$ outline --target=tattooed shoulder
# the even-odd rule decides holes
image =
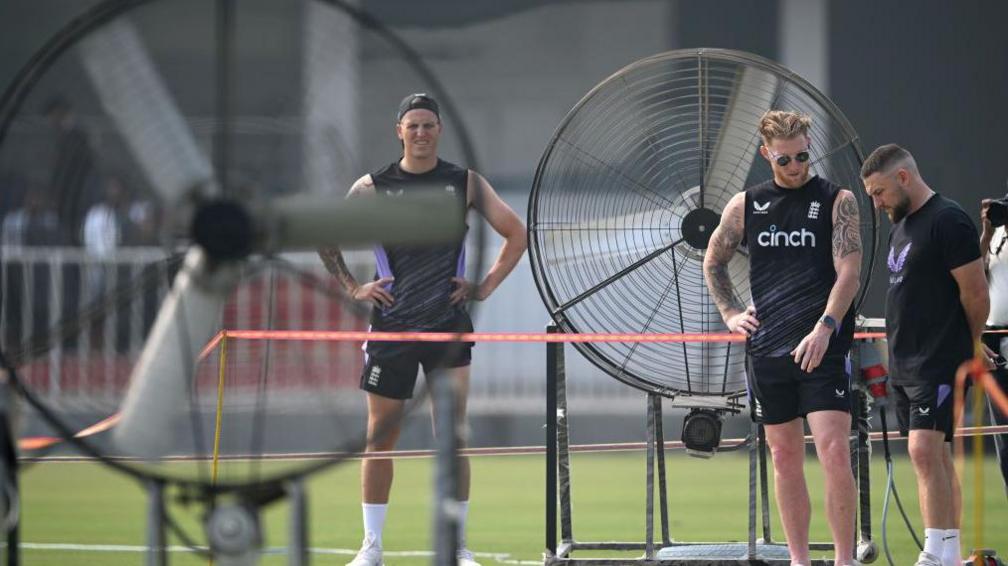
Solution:
[[[834,257],[842,258],[854,253],[858,253],[862,251],[858,205],[855,197],[850,191],[842,190],[838,196],[834,206],[832,249]]]

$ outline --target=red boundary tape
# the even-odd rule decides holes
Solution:
[[[687,343],[743,342],[747,339],[744,335],[733,333],[673,333],[669,334],[653,333],[498,333],[484,332],[462,333],[440,332],[384,332],[362,331],[223,330],[213,337],[201,352],[199,358],[204,359],[225,338],[256,340],[264,339],[290,341],[360,341],[421,342],[453,342],[570,343],[603,342],[673,343]],[[55,437],[27,437],[19,440],[19,449],[24,450],[38,450],[58,444],[62,439]],[[78,432],[75,436],[81,438],[111,429],[119,420],[120,414],[116,413]],[[853,337],[859,340],[882,339],[887,338],[885,332],[856,332]],[[986,333],[1007,334],[1008,330],[993,330]]]

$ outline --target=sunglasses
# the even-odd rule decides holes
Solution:
[[[791,163],[792,157],[788,155],[780,155],[774,156],[771,154],[774,159],[779,166],[784,167]],[[810,152],[807,150],[795,154],[793,159],[799,163],[806,163],[810,158]]]

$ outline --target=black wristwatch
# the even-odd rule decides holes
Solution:
[[[837,322],[834,318],[829,315],[824,315],[817,321],[821,323],[832,331],[835,331],[837,328]]]

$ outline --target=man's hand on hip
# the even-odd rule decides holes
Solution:
[[[728,317],[725,322],[729,330],[733,333],[737,333],[742,334],[748,337],[755,333],[760,324],[756,316],[755,306],[751,305],[744,310]]]

